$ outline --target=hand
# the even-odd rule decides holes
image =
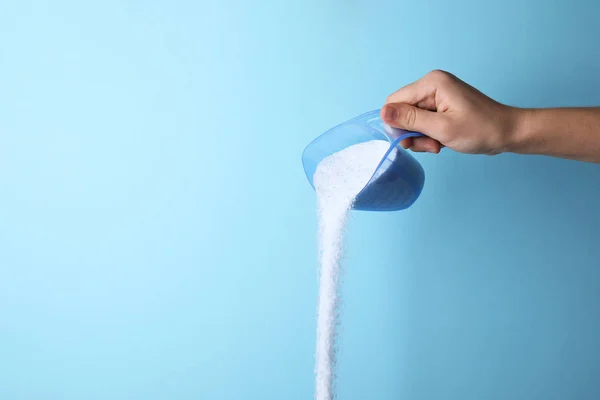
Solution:
[[[442,147],[448,147],[456,151],[464,153],[493,155],[509,150],[520,116],[519,110],[499,103],[447,72],[437,70],[431,72],[419,80],[400,89],[388,97],[386,104],[381,111],[383,121],[394,127],[420,132],[428,137],[409,138],[400,143],[403,147],[419,152],[439,153]]]

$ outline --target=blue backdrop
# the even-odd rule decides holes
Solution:
[[[317,283],[315,198],[299,163],[303,147],[323,130],[368,110],[380,107],[388,94],[435,68],[446,68],[502,102],[520,106],[600,105],[599,3],[595,1],[368,1],[364,0],[222,1],[7,1],[0,8],[0,399],[114,399],[299,400],[312,398]],[[420,200],[408,211],[384,214],[356,213],[349,227],[344,281],[338,388],[341,399],[512,399],[598,399],[600,366],[600,167],[536,156],[464,156],[445,149],[440,156],[418,155],[426,171],[426,185]]]

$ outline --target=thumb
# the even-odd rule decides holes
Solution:
[[[393,127],[399,128],[412,131],[417,131],[435,139],[439,135],[441,126],[443,121],[441,114],[416,107],[403,103],[388,103],[382,109],[380,115],[383,121]]]

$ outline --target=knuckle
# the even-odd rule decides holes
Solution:
[[[428,73],[428,77],[433,81],[439,83],[447,82],[451,79],[451,75],[446,71],[439,69],[435,69]]]
[[[415,126],[417,115],[416,109],[411,106],[406,105],[398,108],[398,122],[407,128],[411,128]]]

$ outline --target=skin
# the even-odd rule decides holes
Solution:
[[[527,109],[504,105],[492,99],[448,72],[435,70],[417,81],[402,88],[390,95],[381,111],[381,119],[391,126],[424,133],[427,137],[407,139],[401,143],[403,147],[418,152],[439,153],[444,146],[461,153],[494,155],[509,152],[513,153],[542,155],[596,163],[600,163],[600,107]]]

